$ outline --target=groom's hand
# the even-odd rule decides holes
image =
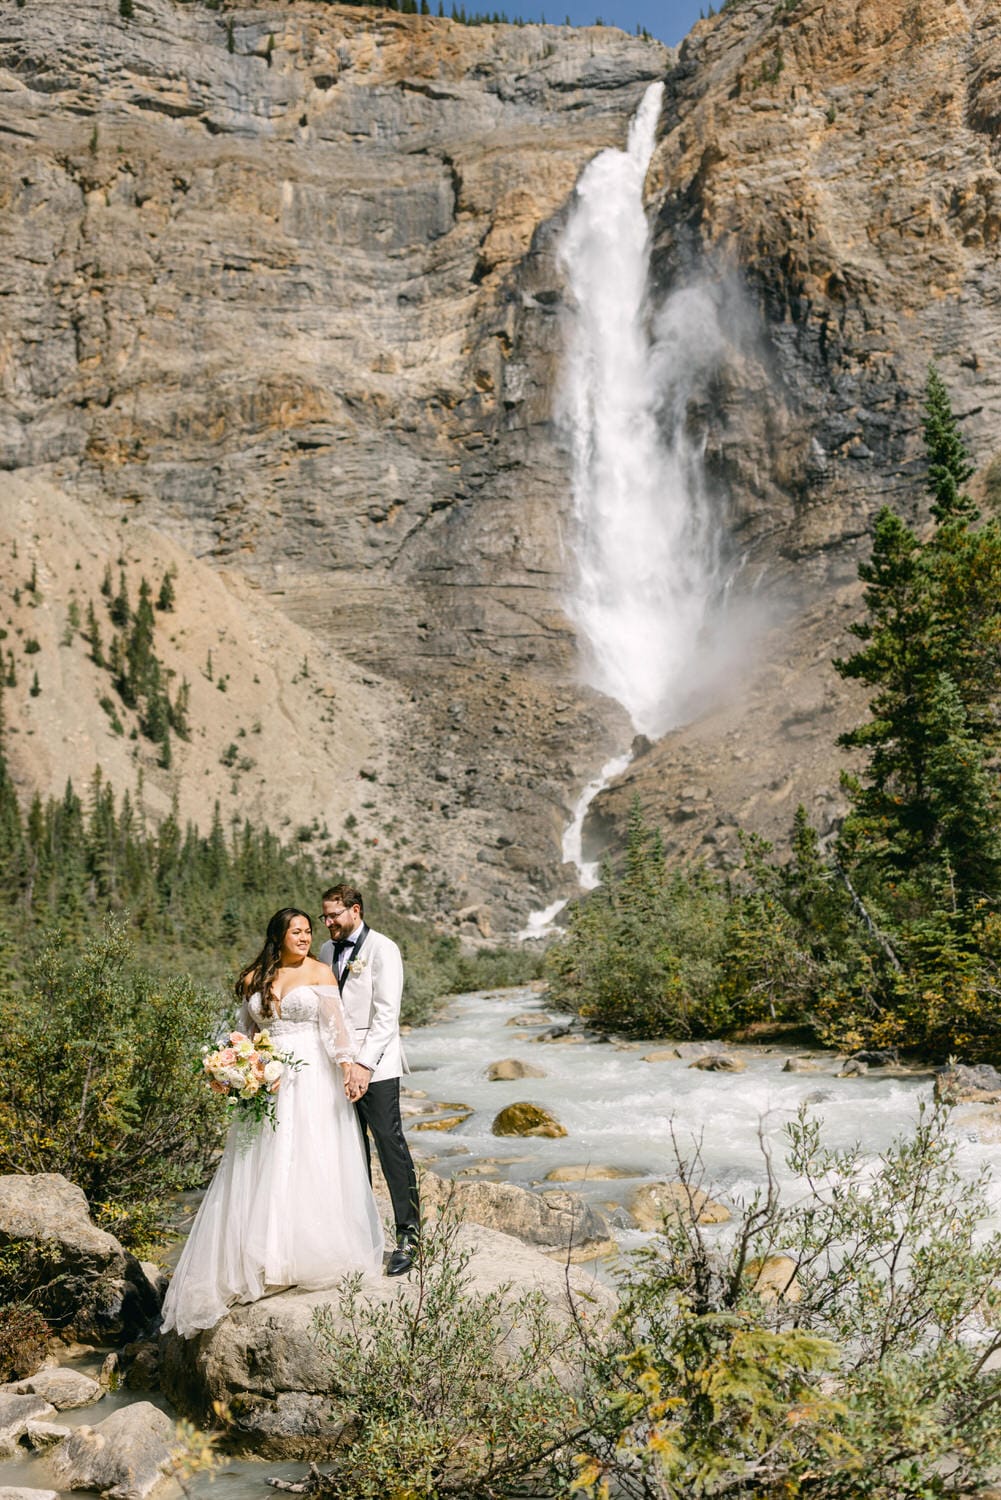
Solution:
[[[360,1098],[367,1090],[371,1077],[371,1071],[363,1065],[351,1062],[346,1081],[346,1087],[349,1099],[353,1102]]]

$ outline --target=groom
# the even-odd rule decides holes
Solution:
[[[387,1276],[398,1276],[410,1270],[417,1245],[420,1222],[416,1172],[404,1134],[400,1111],[400,1075],[407,1070],[399,1030],[403,972],[400,950],[391,939],[364,924],[362,892],[344,883],[328,888],[322,895],[322,918],[330,937],[320,948],[319,961],[330,965],[337,977],[346,1021],[359,1047],[347,1082],[360,1118],[367,1159],[371,1170],[369,1133],[373,1138],[391,1197],[398,1241],[387,1266]]]

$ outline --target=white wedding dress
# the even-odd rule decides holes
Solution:
[[[305,1065],[285,1072],[278,1091],[276,1125],[238,1117],[230,1127],[222,1159],[200,1207],[167,1292],[163,1310],[163,1328],[189,1337],[214,1325],[233,1303],[249,1302],[282,1287],[322,1288],[353,1271],[382,1273],[383,1232],[367,1174],[360,1129],[354,1109],[345,1096],[339,1062],[353,1055],[337,988],[302,984],[284,994],[280,1016],[264,1017],[257,993],[242,1008],[237,1028],[250,1036],[266,1028],[279,1052],[293,1053]]]

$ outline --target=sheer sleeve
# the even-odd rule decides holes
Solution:
[[[235,1029],[249,1038],[253,1037],[255,1029],[259,1029],[250,1011],[249,997],[243,1001],[239,1007],[235,1024]]]
[[[318,1000],[318,1017],[321,1040],[325,1050],[332,1060],[339,1064],[353,1060],[354,1049],[346,1022],[339,992],[335,985],[316,985],[315,990]]]

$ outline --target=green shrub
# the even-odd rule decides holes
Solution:
[[[0,1172],[60,1172],[79,1185],[95,1205],[111,1198],[123,1203],[142,1201],[203,1181],[219,1142],[223,1121],[216,1097],[205,1087],[192,1061],[196,1043],[212,1029],[220,1002],[185,979],[163,981],[133,967],[133,953],[121,924],[109,924],[102,938],[87,943],[80,955],[68,954],[64,945],[44,951],[23,991],[0,993]]]
[[[621,1281],[622,1306],[611,1342],[600,1352],[594,1385],[601,1391],[581,1457],[579,1481],[585,1491],[667,1500],[740,1493],[763,1497],[809,1496],[824,1500],[920,1500],[972,1492],[1001,1464],[1001,1371],[989,1368],[1001,1345],[1001,1236],[982,1234],[985,1183],[961,1180],[944,1110],[924,1111],[913,1133],[900,1138],[874,1167],[858,1148],[835,1152],[823,1147],[818,1128],[803,1112],[789,1130],[789,1161],[799,1189],[781,1198],[769,1164],[767,1188],[743,1207],[731,1234],[704,1230],[690,1214],[669,1218],[661,1241],[635,1257]],[[768,1257],[786,1256],[770,1289],[762,1281]],[[679,1167],[690,1188],[699,1186],[698,1164]]]
[[[354,1435],[323,1482],[322,1492],[342,1500],[394,1496],[417,1500],[483,1500],[506,1495],[551,1493],[537,1487],[539,1470],[560,1468],[553,1450],[562,1451],[574,1427],[574,1370],[579,1362],[579,1337],[575,1321],[555,1319],[541,1292],[502,1289],[481,1295],[468,1290],[467,1253],[457,1245],[457,1226],[446,1214],[433,1225],[426,1223],[409,1285],[389,1304],[367,1304],[356,1280],[340,1305],[341,1318],[347,1317],[347,1337],[327,1308],[316,1314],[315,1335],[328,1361],[329,1386]]]

